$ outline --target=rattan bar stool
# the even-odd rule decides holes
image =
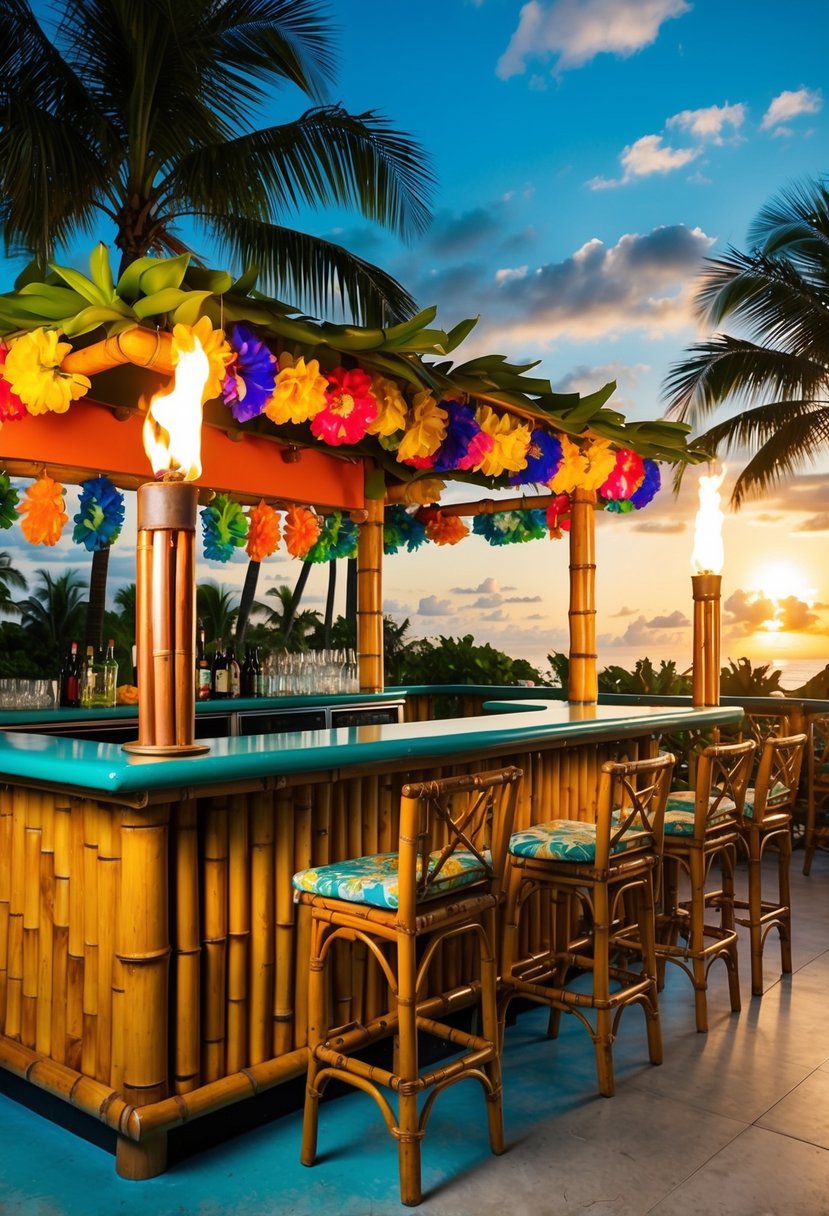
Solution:
[[[655,950],[654,875],[661,855],[664,815],[674,761],[672,753],[628,763],[606,762],[601,770],[596,823],[556,819],[513,834],[509,846],[510,860],[499,1010],[503,1034],[508,1003],[517,995],[550,1006],[549,1038],[556,1038],[561,1012],[574,1013],[589,1032],[594,1043],[600,1093],[610,1098],[615,1090],[612,1049],[622,1011],[636,1002],[645,1010],[650,1061],[658,1065],[662,1060]],[[519,957],[520,919],[529,898],[539,892],[549,892],[552,919],[549,949],[524,959]],[[568,974],[574,968],[591,973],[592,984],[588,993],[568,985]],[[573,938],[573,905],[582,911],[586,932]]]
[[[780,939],[782,973],[792,972],[791,932],[790,866],[792,851],[792,813],[797,796],[806,734],[767,739],[763,747],[754,786],[748,788],[739,827],[740,838],[748,858],[748,899],[734,901],[734,908],[748,911],[748,916],[735,916],[736,922],[750,929],[752,995],[763,995],[763,952],[766,936],[776,926]],[[776,901],[762,898],[762,859],[767,847],[776,848],[778,855],[778,881]]]
[[[311,909],[311,941],[309,984],[309,1056],[301,1156],[303,1164],[312,1165],[316,1155],[319,1098],[328,1082],[336,1077],[374,1097],[398,1146],[401,1202],[410,1206],[421,1202],[421,1143],[436,1094],[462,1078],[476,1078],[485,1090],[490,1145],[495,1154],[504,1150],[501,1071],[497,1015],[497,944],[499,903],[508,842],[513,823],[520,770],[512,767],[498,771],[407,785],[402,790],[398,852],[370,856],[298,872],[293,881],[300,901]],[[381,969],[389,990],[388,1010],[366,1023],[334,1028],[329,1023],[326,965],[338,940],[365,947]],[[450,992],[424,996],[426,977],[442,943],[473,937],[478,949],[457,952],[459,958],[470,958],[471,968]],[[419,1068],[418,1032],[448,1042],[455,1055],[424,1071]],[[477,1001],[480,1007],[479,1033],[470,1033],[440,1019],[452,1010]],[[394,1060],[390,1069],[358,1057],[359,1050],[394,1036]],[[384,1092],[397,1093],[397,1113]]]
[[[722,957],[727,967],[731,1008],[736,1013],[741,1007],[738,967],[737,938],[734,916],[734,875],[739,828],[756,747],[754,740],[706,747],[699,755],[696,770],[696,789],[670,794],[665,815],[662,910],[658,918],[657,948],[661,985],[666,961],[678,964],[694,985],[696,1027],[701,1033],[708,1030],[707,995],[708,972],[714,960]],[[716,891],[708,888],[708,879],[715,861],[719,864],[723,884]],[[680,874],[685,874],[690,886],[690,898],[680,901],[678,891]],[[706,912],[713,907],[719,911],[719,924],[706,923]]]
[[[829,822],[826,817],[826,805],[829,798],[829,715],[815,715],[808,723],[807,806],[804,845],[805,849],[803,867],[803,874],[809,876],[816,848],[829,846]]]

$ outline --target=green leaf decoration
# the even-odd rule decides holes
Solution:
[[[126,321],[128,326],[135,323],[134,318],[129,316],[127,308],[118,301],[119,307],[115,306],[107,307],[90,307],[83,310],[74,317],[64,323],[63,331],[67,337],[72,338],[89,332],[101,326],[109,328],[111,322],[121,322]]]
[[[185,292],[185,300],[174,309],[172,319],[174,324],[182,324],[194,326],[202,314],[204,302],[212,296],[211,291],[207,290]]]
[[[111,302],[115,295],[115,290],[108,248],[103,242],[99,242],[93,250],[90,256],[90,274],[93,281],[103,294],[107,303]]]
[[[137,300],[133,307],[133,311],[139,320],[165,313],[173,312],[188,301],[191,294],[174,287],[167,287]]]
[[[158,264],[158,259],[148,256],[137,259],[126,268],[117,283],[116,290],[120,298],[129,301],[137,297],[141,292],[140,282],[142,274]]]
[[[98,306],[106,306],[109,302],[109,298],[104,291],[97,286],[93,281],[74,269],[50,263],[51,269],[71,288],[91,304]]]
[[[190,254],[182,254],[177,257],[161,260],[153,259],[153,265],[144,270],[139,279],[141,292],[146,296],[151,296],[166,290],[180,288],[190,261]]]

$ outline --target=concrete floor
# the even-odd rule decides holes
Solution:
[[[593,1050],[586,1032],[569,1016],[556,1043],[544,1041],[544,1011],[524,1013],[508,1031],[505,1061],[505,1113],[509,1151],[498,1159],[488,1153],[481,1091],[470,1081],[453,1087],[437,1100],[424,1143],[424,1216],[600,1213],[605,1216],[829,1216],[829,853],[816,856],[810,880],[799,875],[802,853],[794,853],[795,971],[781,980],[776,939],[766,943],[766,994],[749,998],[747,941],[742,955],[743,1013],[730,1014],[723,964],[714,967],[709,990],[710,1032],[695,1033],[691,984],[676,968],[670,968],[662,1003],[665,1063],[655,1068],[647,1062],[643,1016],[635,1007],[624,1015],[615,1049],[617,1096],[609,1100],[596,1096]],[[319,1163],[309,1171],[298,1164],[299,1117],[287,1116],[178,1163],[160,1178],[132,1184],[117,1178],[110,1155],[0,1096],[0,1213],[4,1216],[220,1216],[320,1216],[387,1216],[406,1211],[398,1202],[395,1148],[372,1101],[357,1093],[322,1106]]]

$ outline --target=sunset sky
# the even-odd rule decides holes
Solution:
[[[659,417],[665,409],[660,386],[672,363],[700,336],[691,308],[701,259],[746,244],[747,227],[765,202],[787,184],[821,176],[827,169],[826,63],[823,0],[693,0],[431,0],[343,0],[330,6],[339,25],[340,75],[332,97],[355,112],[378,109],[421,142],[431,158],[437,181],[432,229],[409,248],[353,215],[302,215],[296,225],[319,233],[382,265],[407,285],[422,305],[437,304],[444,328],[477,314],[481,321],[455,358],[498,352],[515,361],[536,359],[557,390],[588,392],[615,378],[619,387],[611,403],[631,419]],[[826,561],[829,503],[829,463],[725,519],[723,658],[781,662],[806,658],[829,661],[829,580]],[[414,635],[467,634],[544,665],[547,652],[567,647],[567,543],[543,541],[497,549],[472,536],[453,550],[432,547],[388,558],[385,569],[386,612],[409,620]],[[644,512],[598,519],[599,665],[665,658],[690,662],[690,568],[697,474],[692,470],[676,500],[668,487]],[[68,537],[53,550],[30,550],[17,531],[0,536],[0,547],[19,556],[23,571],[85,564]],[[134,578],[133,533],[128,528],[111,555],[111,589]],[[241,586],[245,557],[226,566],[201,561],[198,577]],[[266,564],[260,588],[296,580],[297,564],[283,555]],[[299,116],[303,100],[288,91],[274,103],[273,122]],[[314,570],[305,606],[321,606],[326,574]],[[67,258],[82,267],[87,253],[80,247]],[[4,278],[9,284],[20,264],[8,262]]]

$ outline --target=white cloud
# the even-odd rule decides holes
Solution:
[[[811,114],[818,113],[822,107],[822,96],[821,91],[803,87],[793,91],[783,91],[772,100],[761,122],[761,129],[766,130],[779,127],[783,124],[802,114]]]
[[[500,589],[497,581],[494,577],[490,576],[482,581],[477,587],[454,587],[450,589],[453,594],[472,595],[495,595],[499,593]],[[511,590],[514,588],[505,588],[505,590]]]
[[[684,110],[669,118],[666,123],[667,128],[686,131],[698,139],[710,141],[716,144],[722,144],[724,137],[724,127],[730,127],[734,133],[742,126],[746,116],[746,106],[742,103],[732,104],[726,103],[722,106],[713,105],[695,110]]]
[[[548,6],[536,0],[529,0],[521,9],[518,26],[496,67],[497,75],[503,79],[524,73],[527,59],[555,57],[554,71],[559,72],[581,66],[602,52],[627,57],[655,41],[664,22],[690,11],[691,5],[685,0],[554,0]]]
[[[680,169],[695,159],[702,149],[696,148],[677,149],[664,145],[661,135],[650,134],[641,137],[631,145],[625,147],[619,159],[624,173],[620,178],[610,179],[595,177],[587,182],[588,187],[593,190],[614,188],[654,174],[666,174]]]
[[[453,611],[452,607],[449,601],[445,599],[438,599],[438,597],[432,595],[420,599],[417,614],[423,616],[444,616],[451,615]]]

